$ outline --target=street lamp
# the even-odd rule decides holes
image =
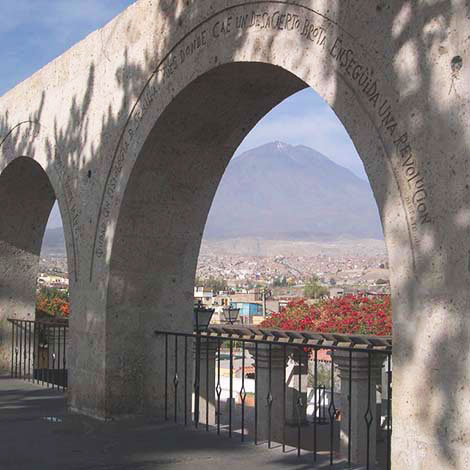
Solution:
[[[199,300],[193,311],[193,325],[196,332],[206,331],[210,323],[213,314],[216,309],[207,308],[203,306],[201,301]]]
[[[240,309],[238,308],[228,307],[224,307],[222,311],[222,313],[223,321],[232,325],[237,321],[239,317]]]

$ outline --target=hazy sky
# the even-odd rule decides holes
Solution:
[[[0,95],[58,56],[89,33],[102,26],[133,2],[133,0],[16,0],[2,2],[2,13],[0,17],[0,57],[2,65],[0,69]],[[311,147],[324,154],[337,163],[350,169],[359,176],[366,179],[362,163],[346,131],[334,113],[313,90],[307,89],[289,98],[272,110],[250,133],[240,147],[237,153],[274,140],[283,141],[292,144],[303,144]],[[52,226],[58,226],[58,214],[55,209],[50,221]]]

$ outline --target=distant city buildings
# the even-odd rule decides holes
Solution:
[[[43,287],[61,289],[69,289],[69,279],[61,276],[57,276],[44,273],[39,273],[37,280],[37,288]]]
[[[389,273],[386,253],[368,254],[370,255],[353,253],[334,256],[328,255],[300,256],[261,256],[200,254],[197,271],[197,278],[201,280],[210,279],[223,279],[230,288],[235,289],[243,288],[248,289],[264,287],[286,287],[301,286],[314,276],[318,278],[321,284],[330,287],[347,287],[354,291],[364,291],[387,288],[389,281]]]
[[[215,309],[214,321],[219,321],[223,308],[228,306],[240,310],[240,321],[250,324],[256,324],[262,321],[266,316],[277,312],[291,300],[303,297],[304,286],[314,275],[318,280],[319,284],[327,289],[329,298],[338,297],[349,294],[363,293],[370,296],[390,293],[387,253],[350,253],[335,255],[318,254],[311,256],[261,256],[200,254],[197,270],[197,278],[199,282],[210,279],[222,280],[226,290],[215,292],[211,288],[198,285],[194,288],[194,299],[206,306]],[[65,257],[41,258],[37,284],[38,288],[45,287],[65,290],[69,288],[67,269],[67,261]]]
[[[228,307],[239,309],[239,322],[246,324],[259,324],[265,317],[278,312],[292,300],[304,297],[305,284],[313,278],[318,279],[318,283],[325,288],[328,297],[332,298],[361,293],[370,296],[381,295],[390,293],[387,253],[383,252],[371,253],[355,252],[335,255],[318,254],[310,256],[287,256],[283,255],[269,256],[228,255],[200,253],[197,271],[197,280],[202,283],[206,280],[222,280],[227,290],[216,292],[206,287],[196,286],[194,291],[195,301],[200,301],[206,306],[215,310],[212,322],[216,323],[223,322],[222,310]],[[308,300],[313,303],[319,300]]]
[[[39,271],[37,278],[37,289],[44,288],[51,288],[65,291],[69,289],[69,282],[67,265],[67,261],[65,257],[49,257],[45,258],[40,258]]]

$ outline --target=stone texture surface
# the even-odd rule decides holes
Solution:
[[[376,455],[377,431],[379,419],[377,415],[377,406],[376,395],[377,385],[381,383],[381,371],[386,356],[376,354],[358,353],[350,356],[347,351],[336,351],[333,359],[339,368],[341,384],[341,395],[342,399],[341,416],[340,454],[347,457],[349,450],[349,440],[351,444],[351,461],[356,464],[370,465],[376,462]],[[348,397],[351,396],[351,413],[349,409]],[[351,414],[351,430],[349,433],[349,418]],[[351,394],[348,393],[351,387]]]
[[[0,316],[25,316],[33,310],[32,283],[37,245],[50,195],[48,185],[34,200],[43,201],[34,212],[13,194],[28,194],[44,185],[39,171],[32,182],[23,171],[12,186],[6,181],[17,159],[27,157],[42,167],[59,202],[64,221],[71,277],[72,309],[70,360],[70,407],[99,417],[162,413],[162,343],[154,338],[153,329],[191,330],[192,286],[200,241],[210,203],[232,152],[257,121],[277,103],[307,85],[315,89],[341,118],[362,158],[380,210],[390,259],[394,317],[394,396],[400,400],[394,403],[394,468],[465,468],[470,457],[469,302],[469,207],[468,46],[469,21],[465,2],[406,2],[309,0],[260,2],[140,0],[112,21],[0,98],[0,189],[14,202],[0,206]],[[9,242],[9,233],[27,234],[22,224],[39,227],[24,240]],[[12,255],[22,268],[13,270]]]
[[[283,438],[284,422],[283,407],[284,373],[287,361],[284,357],[283,348],[275,345],[259,344],[257,349],[251,345],[247,347],[254,362],[257,379],[257,386],[255,386],[255,396],[258,397],[257,422],[257,431],[259,442],[282,442]]]
[[[211,425],[215,425],[217,421],[216,415],[217,411],[216,376],[216,358],[218,346],[217,341],[208,341],[203,338],[198,345],[194,344],[193,350],[194,354],[194,361],[199,357],[199,370],[194,364],[194,376],[193,383],[196,384],[196,374],[199,373],[199,423]],[[193,402],[193,408],[195,411],[196,400],[194,395]]]

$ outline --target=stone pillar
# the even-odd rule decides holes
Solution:
[[[369,430],[369,461],[371,465],[375,464],[376,458],[376,450],[377,430],[376,421],[381,418],[377,415],[377,402],[376,395],[377,385],[381,380],[381,370],[385,356],[379,353],[352,352],[351,371],[349,351],[335,351],[333,358],[334,363],[339,367],[341,383],[341,422],[340,445],[340,454],[342,458],[348,458],[348,444],[351,439],[351,463],[362,465],[367,464],[368,432],[368,423],[370,423]],[[351,377],[351,429],[349,432],[349,385]]]
[[[266,441],[270,439],[276,442],[281,442],[283,437],[284,422],[283,421],[283,398],[285,362],[283,347],[275,345],[271,345],[271,353],[269,344],[258,344],[257,353],[257,359],[254,345],[249,347],[249,351],[255,363],[256,374],[255,398],[257,401],[257,435],[258,441]],[[271,433],[268,432],[271,425]]]
[[[199,349],[199,367],[195,367],[195,375],[199,369],[199,423],[204,424],[215,425],[216,421],[216,397],[215,386],[217,341],[201,337]],[[197,339],[194,343],[194,353],[195,361],[198,361],[197,352]]]
[[[300,424],[306,424],[307,397],[308,373],[308,353],[301,351],[299,364],[299,348],[293,348],[288,350],[289,356],[286,373],[286,423],[292,425],[298,425],[300,419]]]

